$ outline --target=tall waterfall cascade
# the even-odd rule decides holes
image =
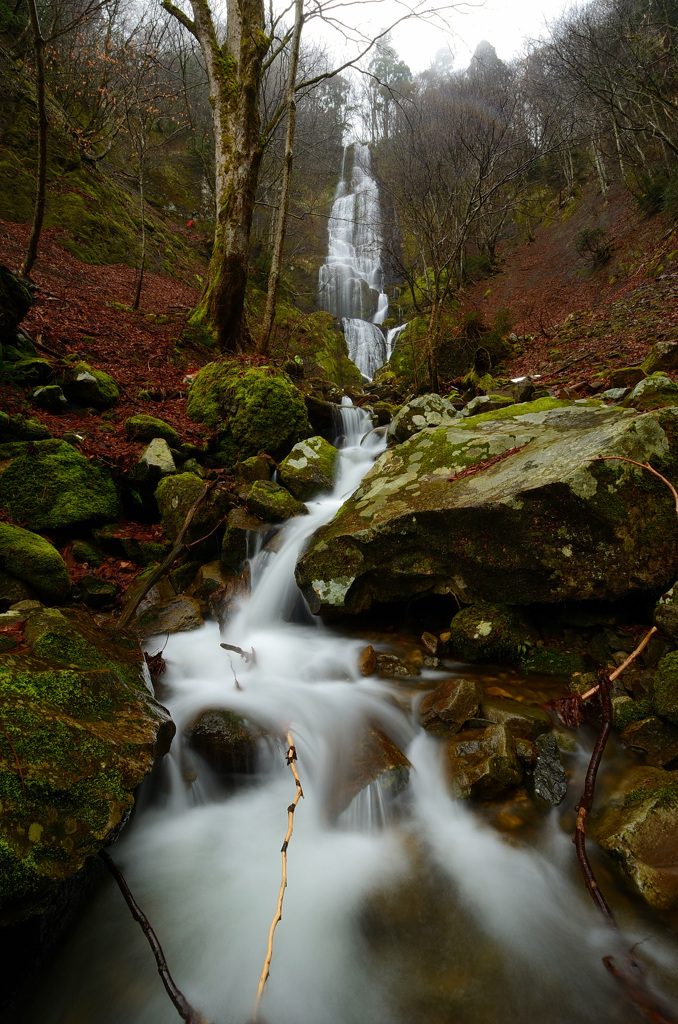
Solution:
[[[350,356],[364,376],[371,380],[376,370],[388,360],[400,328],[392,328],[385,334],[381,326],[387,317],[389,301],[384,288],[382,219],[378,187],[371,173],[371,159],[369,147],[365,144],[355,143],[344,150],[341,175],[330,215],[328,253],[319,273],[318,305],[341,320]],[[347,169],[350,154],[353,158],[349,176]]]
[[[518,840],[509,842],[447,789],[441,747],[417,725],[417,699],[440,679],[440,669],[425,669],[416,682],[362,676],[357,666],[367,639],[321,623],[309,615],[294,582],[294,563],[312,533],[332,518],[384,447],[363,410],[347,406],[337,431],[345,437],[333,492],[308,503],[309,513],[291,520],[251,559],[252,592],[223,624],[150,640],[149,651],[164,647],[163,697],[178,728],[171,750],[140,795],[132,822],[109,851],[159,937],[175,982],[210,1024],[242,1024],[253,1019],[254,1000],[281,880],[281,848],[295,787],[281,738],[288,729],[294,740],[304,798],[297,805],[289,848],[283,917],[275,934],[271,969],[257,1020],[303,1024],[477,1024],[508,1020],[516,1024],[634,1024],[620,1011],[618,986],[601,959],[606,954],[625,955],[589,900],[573,866],[572,842],[555,815],[547,819],[534,848]],[[110,878],[73,932],[41,989],[17,1024],[167,1024],[175,1018],[144,937]],[[216,709],[241,714],[260,734],[257,770],[229,790],[183,739],[198,715]],[[394,798],[370,785],[337,811],[336,795],[351,777],[351,749],[376,728],[406,754],[411,766],[408,786]],[[625,929],[650,961],[672,971],[676,950],[642,918]],[[571,753],[572,789],[580,794],[589,755]]]

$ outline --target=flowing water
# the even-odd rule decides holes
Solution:
[[[295,740],[304,798],[297,808],[289,851],[288,886],[261,1013],[270,1024],[524,1024],[592,1024],[633,1021],[600,957],[620,952],[584,892],[574,866],[574,848],[555,811],[530,830],[535,846],[527,846],[518,832],[509,841],[463,802],[451,800],[444,782],[439,747],[415,725],[416,689],[359,675],[357,661],[363,643],[310,618],[292,579],[294,564],[310,533],[329,518],[356,486],[377,452],[379,440],[357,443],[368,425],[359,409],[344,409],[346,442],[335,491],[283,528],[282,541],[260,552],[253,561],[253,595],[230,620],[223,636],[215,623],[171,637],[165,649],[167,702],[179,730],[172,750],[142,793],[134,821],[110,851],[158,934],[177,984],[212,1024],[243,1024],[250,1020],[280,882],[280,851],[295,786],[281,743],[262,741],[259,769],[240,789],[226,793],[204,764],[183,764],[182,728],[205,708],[231,708],[278,737],[288,729]],[[151,953],[112,881],[107,883],[85,915],[24,1020],[44,1024],[166,1024],[177,1018],[157,975]],[[355,739],[366,726],[381,728],[408,756],[413,767],[409,787],[390,803],[374,784],[337,817],[337,803]],[[644,954],[661,974],[674,955],[660,929],[638,918],[626,921],[632,941],[642,940]],[[586,756],[572,754],[573,791],[579,793]],[[253,663],[220,649],[222,640],[256,654]],[[431,669],[423,687],[442,677]]]

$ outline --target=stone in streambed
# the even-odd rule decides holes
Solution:
[[[280,465],[280,481],[296,499],[304,502],[322,493],[328,493],[332,491],[338,450],[319,435],[297,443]]]
[[[247,507],[250,512],[264,522],[275,523],[283,522],[294,516],[309,513],[306,505],[299,501],[282,485],[269,481],[256,481],[252,486],[247,497]]]
[[[471,797],[493,798],[522,782],[523,772],[517,755],[515,739],[504,725],[490,725],[485,728],[466,729],[458,733],[448,741],[445,765],[453,794],[463,799]]]
[[[446,680],[424,698],[419,709],[419,722],[425,729],[436,732],[458,732],[467,721],[475,716],[481,702],[481,690],[475,681],[459,678]]]

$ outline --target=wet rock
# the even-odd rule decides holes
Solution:
[[[373,728],[363,728],[356,737],[348,741],[345,748],[338,756],[338,762],[332,774],[332,789],[328,801],[328,813],[331,821],[343,812],[357,796],[371,785],[378,785],[381,799],[392,800],[402,792],[409,782],[410,762],[398,748],[381,730]]]
[[[104,371],[94,369],[88,364],[82,361],[78,361],[66,371],[61,382],[64,393],[69,401],[85,407],[92,407],[102,411],[111,408],[119,398],[119,390],[113,377]]]
[[[138,614],[134,626],[135,633],[142,638],[163,633],[172,633],[196,629],[203,625],[203,621],[199,602],[192,598],[181,595],[162,603],[154,605]]]
[[[176,430],[163,420],[146,414],[137,414],[128,418],[124,424],[124,432],[130,439],[145,442],[151,442],[155,439],[163,439],[170,448],[178,449],[181,443],[181,438]]]
[[[476,682],[462,678],[453,678],[445,681],[425,696],[419,708],[419,722],[425,729],[436,732],[458,732],[465,723],[476,715],[481,701],[481,691]]]
[[[294,498],[286,488],[271,481],[256,481],[251,488],[247,497],[247,505],[250,512],[265,522],[272,523],[280,523],[296,515],[309,514],[306,505]]]
[[[213,593],[209,599],[210,614],[219,622],[220,627],[224,628],[231,616],[237,609],[241,601],[249,595],[250,589],[250,577],[249,568],[246,568],[240,575],[229,578],[223,587]]]
[[[627,748],[643,755],[647,763],[653,767],[672,768],[678,766],[678,726],[667,723],[655,716],[651,716],[632,722],[623,729],[620,736],[623,743]]]
[[[589,401],[570,403],[548,398],[421,431],[381,456],[334,518],[313,535],[296,568],[297,580],[314,613],[363,612],[374,602],[399,601],[430,593],[454,593],[463,604],[485,600],[512,605],[573,600],[612,600],[672,583],[676,554],[675,511],[669,490],[641,469],[620,461],[592,461],[603,455],[618,454],[643,462],[659,459],[666,472],[678,464],[675,408],[645,414]],[[469,475],[459,475],[468,467],[484,466]]]
[[[533,741],[541,734],[551,729],[551,722],[548,715],[540,709],[520,702],[505,698],[484,696],[477,717],[479,723],[486,723],[499,724],[506,728],[514,738],[520,737],[529,739]]]
[[[567,793],[567,775],[561,761],[555,735],[549,732],[538,735],[535,741],[536,759],[532,776],[532,788],[537,801],[548,806],[556,806],[561,803]]]
[[[454,616],[450,625],[450,645],[453,651],[465,660],[493,662],[501,664],[517,664],[526,655],[528,648],[535,645],[540,637],[516,608],[482,602],[463,609]]]
[[[375,650],[370,644],[364,648],[359,657],[358,664],[358,669],[361,675],[366,677],[374,674],[377,670],[377,655]]]
[[[659,910],[671,910],[678,907],[678,772],[648,767],[637,767],[628,772],[606,808],[592,821],[589,830],[593,838],[614,859],[626,876],[649,905]]]
[[[239,777],[250,775],[255,772],[257,764],[257,749],[259,740],[264,734],[260,728],[253,726],[235,712],[219,708],[204,710],[188,725],[184,733],[186,745],[205,759],[212,770],[225,782],[232,785]]]
[[[448,741],[446,766],[453,793],[463,799],[471,797],[493,798],[521,782],[523,773],[517,754],[514,738],[503,725],[491,725],[483,729],[465,729]]]
[[[421,637],[421,643],[427,653],[433,657],[443,657],[447,652],[447,646],[440,638],[429,632],[424,632]]]
[[[664,372],[674,371],[678,369],[678,343],[670,340],[663,340],[654,344],[648,355],[642,363],[642,370],[647,375],[651,375],[659,371]]]
[[[322,437],[317,436],[297,443],[280,465],[280,481],[298,501],[307,501],[321,493],[332,492],[338,451]]]
[[[377,674],[382,678],[407,678],[420,675],[420,670],[423,663],[423,657],[419,665],[411,660],[404,659],[392,654],[382,653],[377,653],[376,657],[377,663]]]
[[[659,661],[654,679],[653,705],[656,714],[674,724],[678,724],[678,651],[667,655]]]
[[[253,538],[262,531],[262,524],[260,519],[247,513],[244,508],[236,507],[229,512],[221,551],[221,560],[225,567],[233,572],[239,573],[247,559],[254,552]]]
[[[67,566],[54,546],[42,537],[27,530],[4,523],[0,523],[0,568],[5,572],[34,588],[36,592],[47,600],[57,602],[66,598],[70,590],[71,584]]]
[[[188,596],[193,597],[205,606],[212,595],[225,586],[230,578],[220,561],[216,560],[200,566],[188,589]]]
[[[15,521],[24,523],[32,530],[65,529],[115,519],[121,511],[114,484],[108,473],[74,449],[70,444],[55,439],[4,445],[2,454],[11,459],[11,463],[0,475],[0,505],[4,505]]]
[[[390,445],[399,444],[426,427],[436,427],[454,420],[457,416],[457,411],[450,401],[432,393],[423,395],[413,399],[400,409],[389,424],[387,432],[387,438]]]
[[[667,592],[660,597],[654,610],[653,622],[659,630],[675,642],[678,643],[678,587],[674,584]]]

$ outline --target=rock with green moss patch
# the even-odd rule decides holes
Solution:
[[[125,433],[130,439],[145,442],[150,442],[157,438],[163,439],[171,447],[177,449],[181,443],[180,437],[176,430],[164,421],[146,414],[137,414],[128,418],[124,424]]]
[[[0,505],[4,504],[13,519],[35,530],[65,529],[117,518],[121,512],[114,484],[107,472],[81,454],[68,443],[56,440],[34,442],[2,447],[9,456],[16,455],[10,465],[0,476]]]
[[[32,646],[28,652],[0,655],[0,716],[9,743],[0,748],[0,788],[3,814],[0,824],[0,924],[14,922],[42,910],[62,882],[72,876],[116,834],[133,806],[133,791],[168,748],[174,729],[166,710],[156,703],[146,687],[144,658],[132,636],[119,631],[98,629],[85,617],[39,609],[28,617],[25,636]],[[23,769],[19,777],[17,759]]]
[[[235,475],[239,479],[246,482],[253,482],[257,480],[269,480],[271,475],[272,463],[268,458],[261,456],[254,456],[237,463],[234,468]]]
[[[51,363],[43,357],[26,357],[16,361],[12,367],[12,377],[15,382],[24,386],[35,386],[48,384],[54,378],[54,369]]]
[[[34,595],[33,589],[26,585],[26,583],[13,575],[0,568],[0,613],[5,611],[15,604],[22,601],[31,599]],[[0,548],[1,550],[2,541],[0,537]],[[0,561],[3,559],[0,554]]]
[[[51,438],[51,432],[47,427],[35,419],[27,418],[20,414],[10,416],[6,413],[0,411],[0,443],[4,444],[20,441],[43,440]]]
[[[163,478],[156,489],[155,496],[160,513],[163,528],[170,540],[175,541],[193,504],[205,491],[207,484],[192,473],[182,473]],[[220,483],[211,489],[195,513],[185,537],[186,542],[191,543],[212,534],[215,529],[225,518],[236,500],[225,484]],[[213,549],[215,556],[219,549],[221,538],[215,534],[202,546],[193,550],[194,557],[209,557]]]
[[[450,401],[434,393],[430,393],[414,398],[400,409],[389,424],[387,435],[389,444],[399,444],[405,441],[419,431],[427,427],[436,427],[453,422],[457,417],[457,411]]]
[[[281,482],[291,493],[294,497],[301,501],[306,501],[322,493],[332,492],[338,450],[319,435],[297,443],[281,464],[279,474]]]
[[[101,410],[105,410],[111,408],[119,398],[119,389],[113,377],[108,373],[93,368],[84,361],[78,361],[66,371],[61,382],[63,390],[69,401],[85,407],[91,407]]]
[[[654,679],[654,686],[653,701],[655,713],[670,722],[678,725],[678,651],[668,654],[659,661]]]
[[[637,767],[629,770],[603,811],[592,820],[588,829],[593,839],[612,857],[635,888],[650,906],[662,910],[672,910],[678,907],[678,772],[648,767]]]
[[[538,635],[517,609],[485,602],[481,602],[463,609],[454,616],[450,625],[449,645],[453,652],[465,660],[490,662],[515,665],[528,653],[528,649],[537,643]]]
[[[309,513],[306,505],[294,498],[284,486],[270,481],[256,481],[252,486],[247,497],[248,510],[255,516],[267,523],[280,523],[296,515]]]
[[[32,303],[32,297],[28,287],[13,274],[5,265],[0,265],[0,341],[11,338],[15,329],[28,312]]]
[[[277,460],[283,458],[297,441],[309,436],[311,430],[303,397],[287,376],[266,368],[253,368],[240,373],[237,364],[227,361],[209,364],[200,371],[190,389],[187,402],[187,412],[190,418],[214,428],[221,426],[227,429],[238,457],[244,458],[266,452]]]
[[[203,621],[199,602],[191,597],[181,595],[167,601],[153,605],[139,613],[134,624],[134,629],[138,636],[147,637],[158,634],[182,632],[196,629],[203,625]]]
[[[484,413],[496,412],[496,411],[515,404],[514,398],[499,394],[487,394],[485,395],[479,395],[469,401],[459,413],[460,417],[469,417]]]
[[[64,600],[69,594],[71,583],[67,567],[56,548],[45,539],[27,530],[0,522],[0,568],[28,584],[39,594],[49,601],[56,602]]]
[[[641,365],[641,369],[647,375],[651,375],[657,372],[662,372],[664,373],[678,370],[678,343],[674,340],[670,340],[666,339],[658,342],[653,345],[650,352]]]
[[[607,601],[671,584],[677,553],[675,510],[668,488],[641,467],[603,457],[619,455],[655,466],[672,477],[678,474],[678,409],[666,409],[644,414],[604,405],[544,399],[457,421],[453,425],[425,429],[382,455],[332,521],[314,533],[296,567],[297,580],[314,612],[362,612],[374,602],[405,601],[424,594],[453,594],[464,604],[482,601],[508,605],[601,599]]]
[[[678,642],[678,586],[674,585],[667,592],[660,597],[654,609],[653,620],[654,625],[663,633],[675,642]]]
[[[47,385],[34,388],[28,395],[29,401],[38,408],[56,414],[64,412],[68,410],[68,404],[61,388],[57,385]]]
[[[642,411],[646,411],[668,406],[678,406],[678,387],[665,373],[657,372],[647,377],[636,385],[630,395],[622,401],[622,406],[636,409]]]

